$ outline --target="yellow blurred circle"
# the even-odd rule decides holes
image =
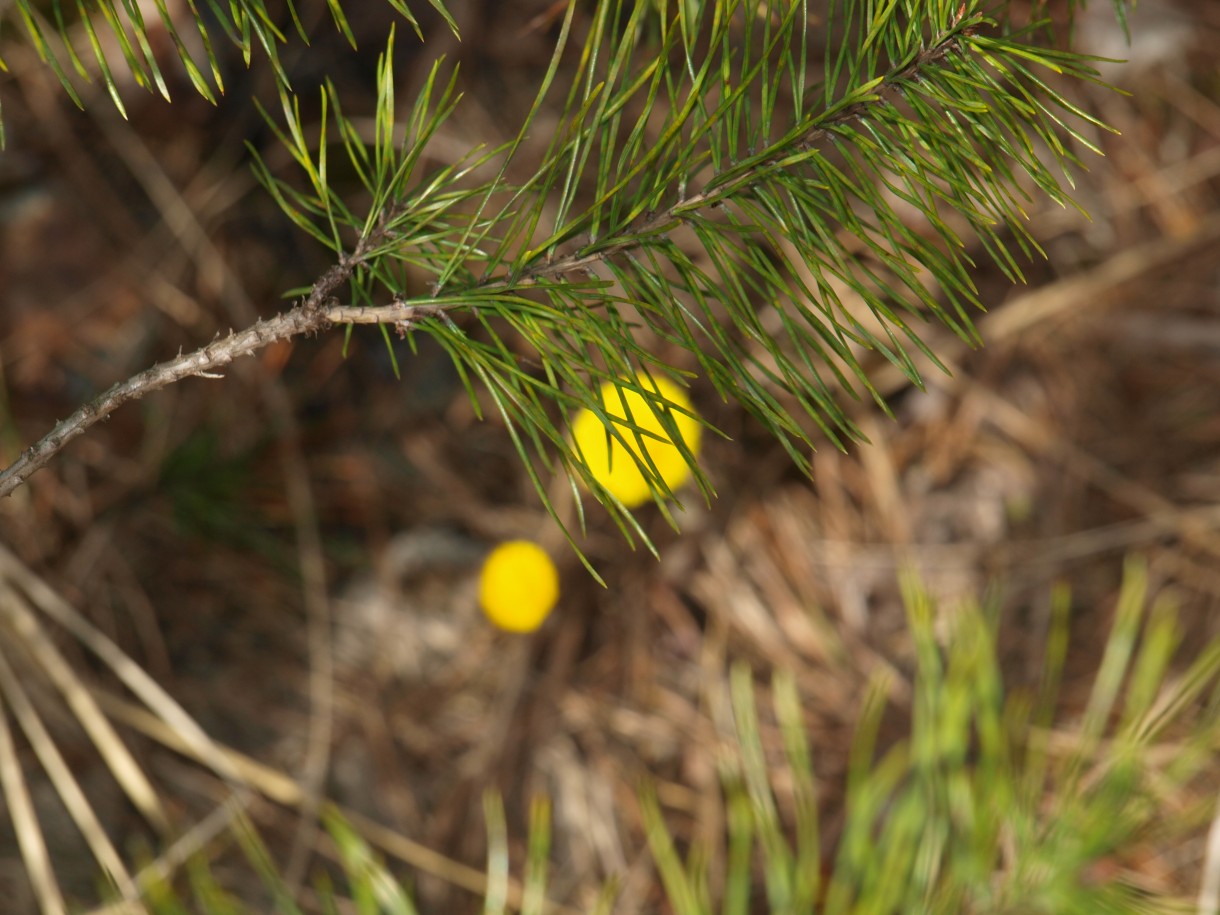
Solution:
[[[614,383],[605,383],[601,390],[606,413],[615,420],[624,420],[615,423],[627,444],[609,436],[601,419],[587,408],[580,410],[573,423],[573,439],[595,479],[628,508],[635,508],[649,501],[652,496],[648,481],[633,457],[647,454],[661,479],[673,491],[685,483],[691,475],[691,468],[646,398],[638,392]],[[677,432],[691,454],[697,456],[701,438],[701,425],[693,416],[671,409],[670,414]],[[685,391],[665,379],[656,377],[651,386],[665,400],[685,410],[693,412]],[[659,438],[636,433],[632,425]],[[649,385],[648,379],[640,379],[640,386]],[[631,425],[626,422],[629,412]]]
[[[499,628],[516,633],[530,632],[538,628],[556,604],[559,596],[559,579],[557,569],[548,554],[537,544],[523,539],[503,543],[494,548],[484,562],[479,578],[479,601],[488,619]]]

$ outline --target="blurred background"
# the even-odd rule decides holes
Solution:
[[[898,570],[913,566],[948,614],[963,601],[986,598],[998,608],[1008,682],[1037,680],[1055,582],[1070,584],[1074,599],[1062,717],[1078,713],[1111,620],[1125,554],[1147,556],[1154,590],[1178,596],[1190,651],[1220,631],[1220,7],[1209,0],[1140,0],[1129,49],[1108,3],[1096,2],[1076,25],[1080,49],[1131,62],[1101,69],[1122,91],[1072,85],[1073,101],[1119,131],[1089,135],[1106,156],[1078,150],[1089,171],[1072,174],[1082,212],[1033,205],[1029,219],[1048,256],[1023,266],[1028,283],[1014,287],[979,255],[981,350],[931,328],[924,338],[952,372],[928,371],[922,393],[878,364],[875,378],[896,416],[860,400],[851,409],[870,444],[813,452],[809,478],[741,411],[694,384],[695,406],[729,437],[706,436],[703,464],[720,497],[709,504],[687,491],[676,533],[651,506],[638,513],[662,558],[631,547],[594,506],[581,547],[610,587],[598,586],[556,533],[497,419],[479,420],[442,352],[398,345],[399,380],[377,331],[335,332],[266,349],[214,380],[190,379],[126,407],[76,441],[0,508],[4,587],[37,604],[41,581],[126,652],[216,740],[258,762],[247,810],[285,867],[302,869],[315,838],[300,828],[300,799],[325,762],[325,795],[455,865],[400,849],[427,911],[477,909],[457,863],[481,869],[486,844],[481,797],[489,785],[502,792],[518,855],[530,798],[542,792],[555,806],[554,901],[586,908],[611,874],[621,880],[623,912],[657,903],[634,792],[649,777],[680,836],[698,839],[724,827],[716,752],[730,736],[722,694],[730,662],[795,670],[812,745],[827,843],[833,843],[853,729],[866,686],[884,672],[891,687],[881,744],[907,732],[913,659],[898,591]],[[275,167],[287,161],[250,99],[274,100],[270,78],[228,59],[227,94],[213,107],[180,81],[172,105],[128,86],[128,124],[94,85],[78,111],[13,28],[0,35],[9,73],[0,76],[8,149],[0,155],[0,457],[4,463],[110,384],[287,306],[283,291],[308,285],[330,265],[251,180],[247,140]],[[398,26],[399,107],[407,106],[438,53],[461,65],[464,100],[429,149],[428,168],[513,136],[545,69],[563,8],[546,0],[453,0],[461,41],[421,9],[426,47]],[[513,536],[546,542],[562,571],[562,602],[539,633],[512,637],[490,628],[474,604],[473,576],[488,545]],[[290,43],[284,57],[307,104],[323,75],[337,83],[349,112],[372,111],[373,67],[394,14],[376,2],[347,9],[360,49],[352,53],[318,3],[305,23],[314,44]],[[176,824],[223,829],[226,789],[119,699],[105,706]],[[39,705],[99,818],[125,848],[159,849],[156,834],[119,788],[111,767],[48,692]],[[66,892],[93,899],[96,866],[50,786],[31,776],[30,792]],[[1152,892],[1195,893],[1203,833],[1194,845],[1140,849],[1125,863]],[[8,818],[0,824],[0,895],[21,913],[34,905]],[[71,637],[53,636],[79,676],[118,696],[118,681]]]

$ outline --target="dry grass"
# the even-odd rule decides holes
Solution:
[[[716,760],[733,737],[726,695],[729,662],[794,670],[814,751],[828,844],[843,814],[839,800],[858,706],[874,674],[887,672],[893,706],[882,740],[903,732],[912,664],[895,571],[912,564],[951,613],[955,601],[992,587],[1002,611],[1005,661],[1015,681],[1033,677],[1048,624],[1048,586],[1064,579],[1077,595],[1063,720],[1078,714],[1127,551],[1147,555],[1156,588],[1178,593],[1193,646],[1220,634],[1220,361],[1220,85],[1215,74],[1220,18],[1202,2],[1179,4],[1190,29],[1171,32],[1170,52],[1122,74],[1130,98],[1091,90],[1080,100],[1123,130],[1079,187],[1092,222],[1070,212],[1034,215],[1049,256],[1017,290],[985,270],[979,281],[991,303],[979,353],[930,335],[953,377],[928,372],[928,393],[909,390],[879,366],[878,386],[894,399],[896,422],[861,404],[856,416],[872,442],[846,453],[818,450],[810,483],[731,406],[698,404],[732,441],[709,441],[705,462],[721,498],[708,508],[690,498],[678,536],[644,513],[664,559],[627,551],[614,529],[595,519],[583,547],[612,587],[602,590],[561,547],[497,425],[477,423],[440,355],[425,348],[396,382],[372,333],[344,360],[337,335],[262,354],[217,382],[192,381],[122,411],[1,507],[0,692],[23,737],[0,721],[0,769],[15,827],[0,831],[0,887],[16,912],[93,895],[94,861],[107,863],[125,891],[141,878],[121,865],[133,843],[178,839],[161,866],[211,843],[239,801],[275,840],[271,850],[298,880],[311,855],[328,853],[309,825],[320,792],[339,802],[369,839],[415,872],[425,910],[470,908],[483,885],[483,789],[494,785],[506,796],[510,836],[522,837],[531,795],[553,798],[557,854],[550,898],[585,911],[610,874],[622,880],[621,912],[657,904],[635,788],[649,777],[682,837],[718,836],[726,822]],[[126,134],[104,102],[70,112],[41,73],[13,54],[10,143],[0,174],[0,331],[8,455],[94,390],[275,305],[274,295],[325,267],[287,236],[217,133],[240,138],[255,129],[238,91],[215,113],[184,95],[172,121],[155,101],[133,109],[134,134]],[[483,25],[465,36],[471,99],[434,154],[513,129],[504,113],[532,83],[546,37],[510,4],[485,4]],[[474,608],[469,579],[484,544],[505,536],[535,536],[555,546],[565,571],[563,605],[537,637],[513,639],[488,629]],[[1134,849],[1126,862],[1148,890],[1191,897],[1198,890],[1203,838],[1190,847]],[[16,843],[34,843],[55,872],[24,874]]]

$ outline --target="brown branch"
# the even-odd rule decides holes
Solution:
[[[23,452],[15,462],[0,472],[0,497],[8,496],[59,453],[68,443],[126,403],[190,376],[215,378],[219,369],[270,344],[305,334],[316,333],[338,324],[390,323],[401,329],[436,311],[434,306],[401,304],[377,308],[332,305],[331,295],[350,275],[357,258],[353,255],[323,275],[302,304],[242,331],[234,332],[195,351],[155,365],[113,386],[60,422],[45,436]]]

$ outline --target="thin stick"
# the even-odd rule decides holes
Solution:
[[[403,326],[436,311],[436,307],[404,304],[375,309],[337,305],[326,307],[313,303],[321,282],[305,303],[244,330],[232,333],[195,351],[155,365],[113,386],[60,422],[45,436],[21,454],[12,465],[0,472],[0,497],[8,496],[27,481],[31,475],[45,466],[72,440],[128,402],[191,376],[217,378],[221,369],[240,357],[250,355],[273,343],[302,335],[320,332],[336,324],[363,324],[387,321]],[[333,286],[346,279],[346,273]]]

